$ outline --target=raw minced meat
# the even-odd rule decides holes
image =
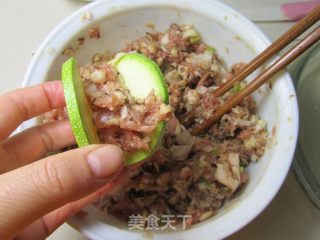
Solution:
[[[239,73],[244,64],[239,63],[228,69],[213,47],[208,45],[201,41],[199,33],[190,25],[179,25],[172,23],[167,31],[154,33],[149,33],[127,45],[122,51],[128,52],[135,51],[143,54],[152,59],[160,66],[168,85],[170,104],[173,112],[168,120],[165,134],[160,145],[154,154],[142,164],[133,168],[126,183],[100,199],[96,204],[100,209],[126,220],[131,214],[146,216],[152,213],[160,218],[164,215],[188,215],[193,216],[186,221],[188,226],[205,220],[215,214],[249,179],[246,168],[251,162],[255,162],[263,155],[267,139],[266,123],[256,115],[256,104],[251,96],[244,99],[241,103],[226,114],[204,134],[197,136],[191,136],[190,131],[195,125],[211,117],[215,110],[220,106],[232,95],[240,90],[246,83],[240,83],[221,97],[217,98],[212,94],[219,86]],[[85,82],[86,92],[92,104],[95,122],[104,141],[128,146],[128,151],[138,148],[147,149],[148,139],[140,137],[141,132],[147,133],[154,129],[154,123],[163,118],[160,113],[166,114],[168,109],[161,109],[161,103],[153,93],[141,102],[136,102],[130,109],[123,106],[124,102],[130,102],[131,98],[123,89],[119,91],[119,86],[116,80],[116,72],[103,61],[93,63],[83,67],[81,72]],[[154,119],[142,118],[145,109],[149,109],[149,103],[157,108]],[[136,146],[132,147],[127,142],[137,137]],[[178,223],[182,219],[176,218],[174,223]],[[126,116],[134,116],[131,121]]]
[[[188,226],[205,220],[215,214],[222,206],[226,200],[231,198],[249,179],[245,169],[250,162],[256,161],[263,155],[267,138],[266,123],[256,115],[256,104],[250,95],[208,130],[206,134],[199,136],[191,136],[189,130],[196,124],[211,117],[215,110],[232,95],[243,87],[244,83],[238,85],[221,97],[215,98],[213,94],[219,85],[237,75],[244,65],[243,63],[234,64],[229,71],[223,61],[217,54],[214,48],[202,42],[198,33],[192,26],[172,24],[166,32],[149,33],[127,45],[123,50],[128,52],[135,51],[143,54],[157,62],[161,69],[168,84],[170,100],[174,113],[168,122],[165,134],[161,145],[153,156],[131,173],[130,179],[127,183],[100,199],[97,203],[98,207],[125,220],[132,214],[146,216],[152,213],[161,218],[162,215],[191,215],[187,222]],[[188,115],[193,117],[188,122],[184,119]],[[180,218],[175,218],[177,224]]]

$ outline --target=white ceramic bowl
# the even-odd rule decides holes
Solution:
[[[237,12],[223,4],[213,0],[117,0],[97,1],[81,9],[64,21],[46,38],[35,55],[24,80],[24,86],[37,84],[41,82],[60,78],[61,65],[67,58],[60,53],[67,47],[73,45],[79,37],[85,36],[91,27],[99,26],[101,30],[101,38],[86,40],[84,45],[77,51],[75,55],[81,65],[90,61],[93,54],[107,50],[118,51],[127,43],[149,31],[153,31],[146,24],[154,23],[155,29],[160,31],[165,29],[173,22],[189,24],[193,24],[201,34],[204,41],[214,46],[229,66],[237,62],[247,62],[269,45],[269,41],[257,27]],[[272,90],[267,86],[262,87],[254,96],[258,104],[259,115],[267,121],[270,137],[267,149],[262,159],[257,163],[251,164],[248,169],[250,177],[250,181],[237,197],[225,204],[218,214],[204,222],[196,225],[187,231],[161,232],[152,233],[154,239],[181,239],[185,240],[204,239],[221,239],[233,233],[248,223],[264,209],[274,196],[280,187],[289,169],[296,144],[298,124],[298,114],[295,93],[290,78],[287,73],[282,73],[273,84]],[[129,231],[126,224],[118,222],[111,218],[107,218],[93,210],[89,209],[89,216],[83,220],[73,218],[69,221],[74,227],[91,239],[149,239],[150,235],[139,232]],[[81,16],[91,11],[93,20],[81,20]],[[34,119],[22,125],[22,130],[36,123]],[[272,128],[275,134],[271,136]]]

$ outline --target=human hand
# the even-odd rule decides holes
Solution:
[[[65,106],[61,81],[54,81],[27,88],[20,89],[0,97],[0,235],[0,239],[44,239],[49,235],[71,215],[78,211],[117,184],[118,177],[123,165],[123,153],[118,147],[110,145],[94,145],[65,152],[38,160],[43,157],[50,151],[57,150],[74,144],[75,140],[70,127],[69,121],[65,120],[48,123],[34,127],[14,136],[9,137],[12,132],[24,121],[48,111]]]

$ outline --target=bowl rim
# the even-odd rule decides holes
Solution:
[[[242,201],[236,207],[214,221],[218,229],[211,229],[210,235],[204,233],[205,225],[194,227],[188,230],[181,232],[154,234],[156,239],[192,239],[196,236],[202,236],[206,239],[221,239],[226,237],[239,230],[251,221],[269,204],[280,188],[289,170],[292,161],[298,134],[298,109],[296,97],[290,103],[290,110],[292,118],[290,131],[293,137],[291,146],[284,155],[285,157],[277,168],[271,165],[271,160],[266,168],[265,173],[260,180],[259,184],[259,188],[255,188],[246,196],[246,201]],[[51,42],[56,36],[61,34],[66,27],[77,20],[87,12],[91,12],[102,6],[118,6],[124,3],[129,3],[130,7],[135,6],[141,7],[172,4],[171,0],[155,0],[151,1],[137,0],[130,2],[130,0],[100,0],[89,4],[81,8],[68,17],[57,26],[44,40],[36,52],[26,72],[22,86],[24,87],[29,85],[37,65],[41,65],[41,57],[46,51]],[[88,237],[96,239],[103,239],[103,236],[97,235],[94,231],[105,229],[105,232],[115,231],[115,235],[119,230],[119,234],[131,239],[141,239],[141,233],[132,232],[126,229],[120,229],[92,219],[84,225],[77,223],[76,219],[71,218],[70,224]],[[214,5],[232,14],[236,14],[241,22],[247,26],[250,31],[254,33],[261,42],[263,48],[271,43],[262,31],[245,17],[225,4],[215,0],[201,0],[196,3]],[[290,77],[288,73],[284,73],[281,78],[285,82],[288,92],[295,96],[295,91]],[[192,5],[192,0],[175,0],[174,5],[179,8],[183,5],[187,8],[186,2]],[[123,9],[114,9],[114,12],[125,10]],[[277,181],[267,181],[275,178],[276,175]],[[86,27],[86,24],[82,23],[82,28]],[[254,203],[253,207],[249,205]],[[270,170],[271,166],[273,171]]]

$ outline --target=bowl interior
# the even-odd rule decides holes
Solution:
[[[118,1],[99,1],[79,11],[61,24],[57,29],[53,31],[39,49],[30,67],[25,80],[25,86],[54,79],[60,79],[61,65],[68,58],[60,53],[67,47],[75,47],[79,38],[85,37],[84,43],[74,54],[80,65],[90,62],[94,54],[108,51],[115,53],[121,50],[126,44],[148,32],[163,31],[173,22],[193,25],[201,34],[203,41],[215,47],[228,66],[240,62],[248,62],[268,45],[268,41],[262,33],[250,22],[231,9],[215,1],[189,1],[175,1],[174,5],[169,0],[148,2],[140,0],[132,1],[122,0]],[[297,115],[295,94],[290,79],[287,74],[281,74],[271,87],[267,84],[253,95],[258,105],[258,114],[268,122],[268,131],[270,136],[266,152],[259,162],[251,164],[248,168],[250,180],[243,190],[233,199],[227,203],[215,216],[204,222],[196,225],[189,231],[170,233],[170,239],[194,239],[195,235],[201,233],[203,239],[223,238],[235,231],[254,218],[270,201],[280,186],[288,170],[291,161],[297,134]],[[74,218],[71,222],[88,236],[98,239],[106,232],[116,237],[126,237],[132,239],[141,239],[142,234],[128,231],[126,223],[121,223],[111,217],[106,217],[91,209],[91,217],[98,219],[100,221],[90,220],[80,221]],[[100,39],[88,39],[88,33],[91,27],[99,27],[101,34]],[[167,239],[169,233],[155,233],[155,239]],[[91,11],[93,20],[83,20],[81,17]],[[35,119],[23,125],[23,129],[35,124]],[[206,228],[209,223],[210,229]]]

